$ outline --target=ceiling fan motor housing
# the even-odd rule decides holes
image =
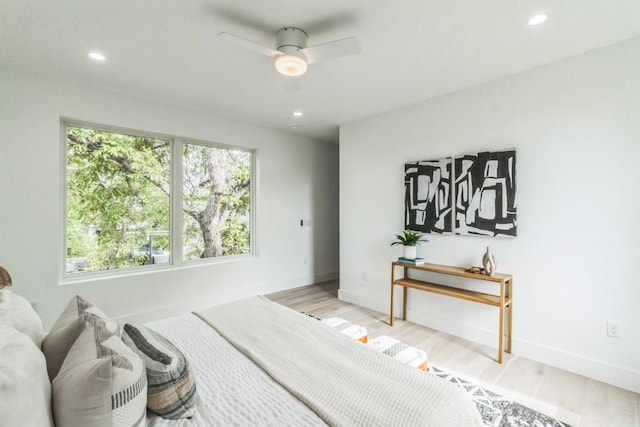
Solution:
[[[297,50],[303,49],[307,47],[308,36],[307,33],[300,29],[295,27],[284,27],[276,33],[277,50],[285,52],[286,51],[292,51],[291,47],[297,48]]]

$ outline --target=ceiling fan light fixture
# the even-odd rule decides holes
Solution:
[[[298,56],[285,54],[286,55],[280,55],[275,58],[275,67],[277,71],[284,75],[294,77],[303,75],[307,71],[308,65],[306,61],[302,58]]]

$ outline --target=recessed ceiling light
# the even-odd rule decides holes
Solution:
[[[102,54],[98,52],[90,52],[88,56],[94,60],[99,61],[101,62],[106,60],[106,57]]]
[[[538,25],[542,23],[547,20],[547,15],[543,14],[539,14],[534,16],[528,21],[528,25],[533,26]]]
[[[301,117],[303,116],[303,112],[301,111],[294,111],[293,114],[293,116],[297,117]]]

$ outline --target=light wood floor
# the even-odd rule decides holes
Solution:
[[[342,301],[337,298],[338,282],[334,281],[294,289],[268,295],[269,299],[298,311],[302,311],[321,318],[336,316],[367,328],[369,337],[388,335],[427,352],[430,364],[516,401],[538,411],[554,417],[575,427],[640,427],[640,394],[635,393],[553,367],[515,355],[507,355],[502,365],[495,361],[496,349],[469,341],[426,327],[397,319],[392,328],[388,324],[388,315]]]

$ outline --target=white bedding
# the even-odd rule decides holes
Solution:
[[[403,364],[345,337],[333,329],[315,320],[261,297],[255,297],[195,312],[204,320],[290,392],[301,400],[331,426],[431,426],[445,427],[482,426],[482,421],[470,397],[454,385],[439,378]]]
[[[146,325],[162,334],[182,350],[189,362],[196,378],[197,391],[199,398],[196,414],[191,420],[169,420],[163,419],[149,412],[147,426],[196,427],[231,426],[325,426],[326,424],[305,405],[272,379],[245,356],[239,352],[213,329],[197,317],[191,314],[185,316],[151,322]]]
[[[338,426],[441,426],[454,427],[482,425],[481,419],[470,398],[451,384],[417,369],[409,367],[348,338],[322,323],[265,299],[257,297],[204,310],[194,314],[148,323],[148,327],[164,335],[183,351],[195,376],[199,398],[196,414],[192,419],[166,420],[148,412],[147,426],[184,427],[243,426],[324,426],[328,424]]]

